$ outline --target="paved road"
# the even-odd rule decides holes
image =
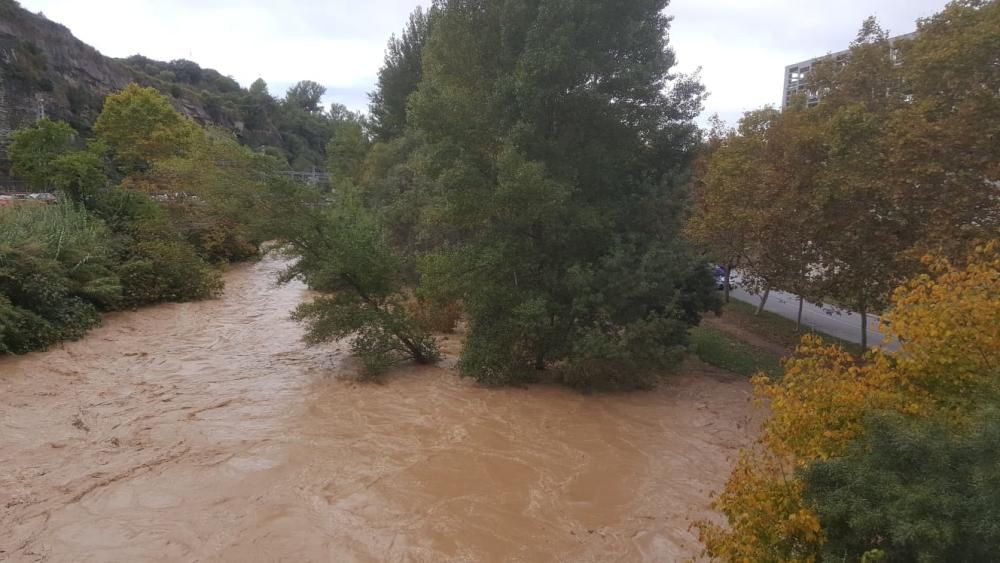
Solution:
[[[802,324],[815,330],[860,345],[860,314],[830,306],[820,306],[807,302],[803,305]],[[798,309],[798,297],[790,293],[772,290],[764,309],[792,320],[796,320]],[[895,349],[899,346],[894,342],[884,343],[885,335],[878,330],[880,320],[874,315],[869,315],[868,323],[868,346],[880,345],[887,349]],[[759,296],[739,288],[737,284],[730,292],[731,297],[757,306],[760,300]]]

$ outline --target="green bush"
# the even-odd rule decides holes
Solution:
[[[0,210],[0,353],[23,353],[44,348],[61,340],[79,338],[100,322],[100,311],[167,301],[182,301],[212,297],[222,289],[221,276],[172,227],[156,204],[143,195],[113,189],[86,200],[96,212],[90,213],[80,206],[67,202],[57,205],[19,206]],[[101,221],[95,214],[107,218],[108,222]]]
[[[13,174],[23,177],[31,188],[42,190],[47,189],[51,183],[51,167],[54,160],[73,150],[76,139],[76,133],[67,123],[41,119],[33,126],[20,129],[12,133],[9,154],[12,164],[11,170]]]
[[[132,307],[162,302],[175,302],[211,298],[222,290],[221,275],[201,257],[195,247],[183,239],[162,207],[145,194],[119,188],[106,191],[92,201],[93,213],[105,221],[114,235],[114,247],[117,261],[116,270],[123,287],[123,306]]]
[[[134,255],[117,268],[124,288],[124,302],[128,307],[163,302],[178,302],[210,298],[219,294],[223,287],[220,273],[200,258],[191,245],[179,240],[152,240],[136,242],[129,250]]]
[[[399,274],[400,259],[387,244],[384,231],[377,218],[349,193],[340,194],[335,204],[327,207],[302,205],[319,194],[299,187],[277,184],[271,204],[275,222],[262,232],[274,232],[276,238],[286,243],[286,253],[297,260],[283,273],[282,280],[303,279],[312,289],[328,294],[298,308],[293,317],[307,324],[306,341],[314,343],[353,336],[353,350],[365,365],[368,377],[373,377],[395,363],[411,359],[424,364],[438,362],[439,354],[434,340],[414,319],[405,306],[406,295]]]
[[[44,348],[60,340],[78,338],[100,322],[98,310],[113,308],[121,302],[121,284],[113,270],[107,230],[103,225],[80,208],[66,203],[54,206],[19,206],[0,211],[0,322],[0,353],[21,353]]]
[[[994,560],[1000,549],[1000,419],[994,411],[977,416],[964,430],[956,430],[953,424],[932,420],[911,420],[898,415],[882,415],[869,421],[867,434],[853,445],[846,456],[814,463],[804,471],[805,496],[814,506],[827,537],[824,547],[824,561],[857,561],[866,554],[880,552],[887,561],[925,561],[974,562]]]
[[[313,344],[331,340],[352,337],[352,352],[363,362],[366,377],[373,378],[398,363],[419,357],[427,362],[433,362],[439,358],[434,339],[415,325],[412,319],[398,302],[383,302],[377,305],[366,302],[355,293],[343,292],[330,297],[323,297],[296,308],[293,318],[307,325],[306,341]]]
[[[574,345],[574,350],[566,367],[560,369],[560,380],[567,385],[588,390],[595,389],[615,390],[646,389],[654,387],[662,373],[677,365],[684,357],[688,323],[669,315],[651,313],[646,318],[633,321],[613,332],[598,323],[582,331]]]

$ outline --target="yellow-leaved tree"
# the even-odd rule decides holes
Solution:
[[[169,159],[185,154],[201,133],[200,128],[192,121],[177,111],[168,99],[152,88],[143,88],[135,84],[131,84],[123,90],[107,96],[103,109],[94,126],[97,139],[107,147],[118,169],[125,174],[147,171],[154,161]]]
[[[995,241],[978,246],[965,265],[957,266],[947,259],[924,258],[930,273],[920,275],[896,291],[894,298],[895,307],[885,318],[891,331],[903,342],[904,353],[896,357],[896,369],[918,384],[929,393],[945,408],[963,411],[970,401],[989,400],[1000,392],[1000,242]]]
[[[960,414],[975,412],[985,404],[997,404],[1000,390],[1000,242],[979,245],[965,264],[957,265],[943,259],[925,258],[930,271],[913,279],[894,292],[892,310],[886,317],[886,331],[902,343],[899,352],[872,351],[859,360],[811,335],[804,338],[794,358],[786,361],[783,378],[774,381],[762,375],[754,379],[756,395],[772,412],[755,447],[743,452],[725,488],[715,502],[715,508],[727,516],[727,526],[703,520],[696,524],[709,556],[724,561],[816,561],[825,537],[821,521],[803,497],[804,485],[799,471],[811,463],[841,456],[855,439],[866,433],[865,422],[872,413],[890,411],[913,417],[944,414],[958,426],[962,421]]]

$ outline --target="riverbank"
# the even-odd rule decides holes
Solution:
[[[381,385],[360,385],[342,376],[357,368],[335,347],[308,349],[301,344],[301,328],[286,317],[306,293],[301,285],[273,286],[280,263],[267,259],[229,271],[224,298],[114,314],[84,339],[46,351],[0,362],[0,559],[63,561],[150,560],[404,560],[488,560],[503,556],[532,560],[674,560],[697,555],[701,548],[687,525],[709,513],[710,493],[722,486],[738,449],[752,440],[753,415],[747,382],[705,365],[691,364],[654,392],[587,396],[557,387],[489,390],[454,376],[448,367],[398,369]]]

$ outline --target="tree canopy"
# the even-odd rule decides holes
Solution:
[[[696,81],[670,75],[675,59],[665,40],[670,20],[662,14],[665,1],[630,2],[625,8],[595,1],[557,2],[519,0],[505,2],[443,1],[423,57],[424,78],[410,101],[409,124],[428,142],[419,166],[431,179],[444,229],[436,237],[444,243],[426,261],[427,282],[461,297],[470,315],[470,330],[460,365],[464,373],[495,384],[533,377],[536,370],[560,366],[560,378],[581,384],[640,385],[647,369],[670,364],[683,346],[687,327],[715,304],[706,266],[692,256],[677,235],[683,183],[699,136],[691,120],[700,108],[702,88]]]
[[[418,6],[411,14],[405,28],[399,36],[392,36],[387,47],[384,63],[378,74],[376,89],[369,95],[370,103],[369,107],[371,131],[376,140],[387,141],[402,135],[406,124],[407,104],[409,97],[417,88],[422,78],[422,53],[431,33],[433,20],[438,10],[433,4],[427,11]]]
[[[42,119],[37,122],[34,127],[15,131],[12,135],[8,154],[13,163],[12,172],[26,179],[31,187],[41,190],[48,188],[49,178],[48,165],[57,158],[72,150],[77,136],[74,130],[66,123]]]
[[[893,42],[873,18],[865,22],[845,59],[817,61],[807,79],[820,98],[815,107],[806,107],[804,99],[795,100],[781,113],[765,109],[747,113],[737,130],[726,134],[705,150],[693,186],[696,205],[687,230],[692,240],[719,262],[741,267],[754,288],[775,287],[818,300],[830,300],[863,314],[884,311],[894,287],[921,269],[919,257],[928,252],[960,260],[977,241],[990,239],[1000,233],[1000,201],[997,197],[999,146],[989,128],[997,119],[996,79],[987,52],[1000,20],[1000,9],[995,2],[954,1],[939,14],[921,21],[918,36]],[[968,69],[969,78],[941,79],[945,67]],[[981,70],[972,70],[964,59],[965,51],[981,64]]]
[[[702,521],[699,525],[709,556],[725,561],[910,560],[976,561],[1000,548],[990,504],[996,463],[994,428],[987,421],[1000,401],[1000,276],[996,153],[997,87],[995,65],[1000,3],[960,0],[921,22],[916,37],[891,43],[873,18],[866,21],[845,60],[819,64],[810,79],[820,101],[810,109],[800,100],[768,121],[765,135],[743,127],[707,148],[695,183],[696,205],[689,232],[704,248],[720,256],[727,248],[719,244],[724,228],[752,223],[752,218],[712,227],[712,196],[729,209],[754,196],[768,200],[759,216],[768,226],[767,235],[751,242],[806,251],[807,290],[862,311],[882,311],[882,329],[901,349],[896,353],[874,348],[858,358],[806,336],[780,379],[755,378],[756,393],[772,411],[756,446],[743,452],[715,506],[727,517],[727,526]],[[761,277],[770,273],[753,251],[743,266]],[[742,170],[753,170],[765,179],[740,184]],[[779,287],[795,290],[791,278],[772,278]],[[981,67],[968,67],[963,53]],[[743,123],[759,122],[751,112]]]
[[[153,161],[181,155],[188,149],[198,132],[197,126],[177,111],[167,99],[151,88],[142,88],[135,84],[131,84],[122,91],[106,97],[104,109],[95,123],[94,130],[98,138],[110,151],[121,172],[128,173],[149,169]]]

